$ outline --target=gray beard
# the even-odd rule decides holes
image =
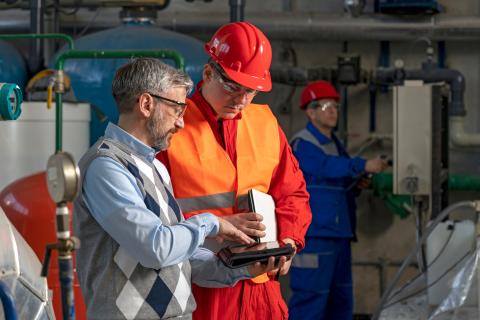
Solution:
[[[171,131],[164,132],[159,124],[162,122],[162,119],[157,117],[155,113],[152,118],[148,121],[147,126],[150,136],[153,142],[152,148],[158,151],[162,151],[168,149],[169,145],[168,136]],[[159,111],[154,111],[157,112]]]

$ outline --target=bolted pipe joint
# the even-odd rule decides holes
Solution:
[[[451,105],[449,109],[449,114],[452,116],[465,116],[466,113],[464,99],[465,85],[465,78],[462,73],[453,69],[437,68],[439,67],[432,68],[430,64],[424,64],[422,69],[414,69],[412,70],[400,68],[395,68],[385,69],[381,68],[376,70],[374,74],[374,78],[377,83],[384,84],[400,84],[407,80],[421,80],[427,83],[441,82],[445,82],[449,84],[451,95]]]

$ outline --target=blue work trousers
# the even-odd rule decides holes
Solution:
[[[353,310],[353,300],[350,238],[306,238],[306,248],[294,258],[290,272],[290,284],[293,294],[289,304],[290,320],[300,319],[305,320],[352,320]]]

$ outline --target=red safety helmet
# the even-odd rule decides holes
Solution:
[[[302,92],[300,102],[300,109],[304,110],[310,102],[317,100],[324,99],[333,99],[339,101],[340,97],[337,91],[334,86],[333,86],[328,82],[323,80],[319,80],[310,83],[306,86]]]
[[[218,29],[209,42],[205,44],[205,50],[214,61],[221,66],[230,79],[245,87],[260,91],[270,91],[272,86],[270,71],[269,71],[272,58],[272,52],[270,42],[262,32],[256,27],[250,23],[246,22],[233,22],[225,25]]]

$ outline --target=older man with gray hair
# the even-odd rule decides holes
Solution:
[[[109,123],[104,136],[84,155],[80,162],[83,184],[81,193],[74,203],[74,229],[82,244],[77,253],[78,276],[87,306],[88,319],[189,319],[196,306],[191,290],[191,281],[201,286],[212,287],[233,286],[238,280],[253,277],[276,268],[272,257],[266,265],[257,264],[238,269],[228,269],[209,251],[200,247],[207,237],[214,237],[221,241],[226,239],[248,244],[253,240],[228,222],[209,213],[199,214],[185,221],[173,194],[169,174],[165,168],[155,157],[157,152],[168,148],[172,135],[183,127],[183,117],[186,107],[185,99],[192,87],[192,82],[186,74],[155,59],[142,58],[131,61],[118,70],[113,80],[112,91],[118,107],[119,115],[118,125]],[[282,257],[280,267],[286,261]]]

